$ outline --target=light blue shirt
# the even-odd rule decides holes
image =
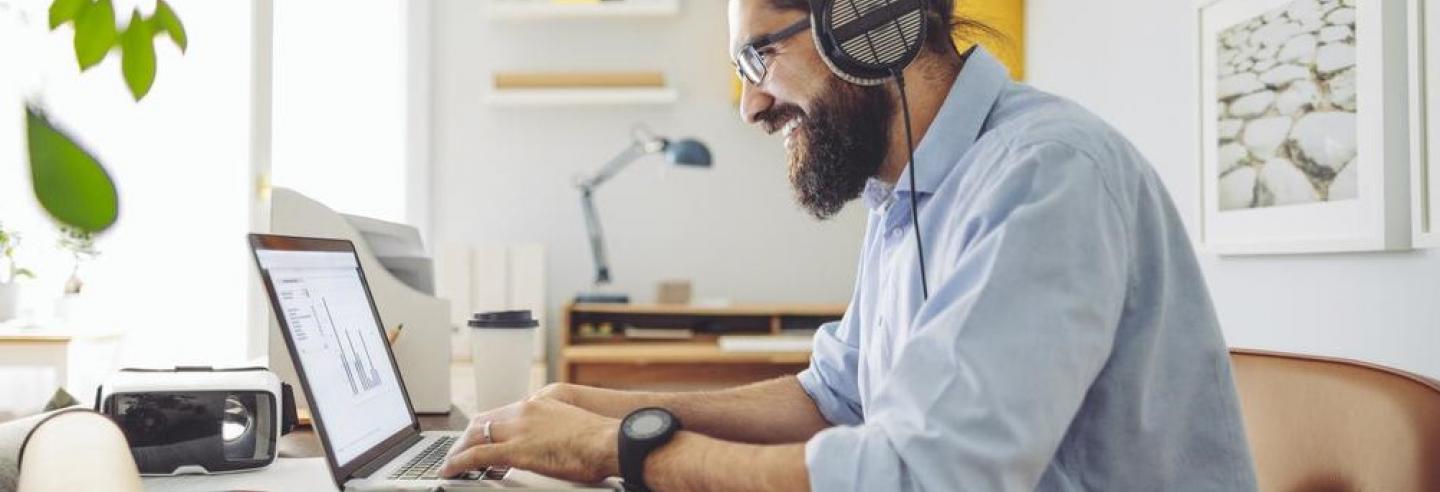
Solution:
[[[1075,104],[1010,81],[1003,66],[979,48],[972,53],[916,151],[916,194],[903,175],[894,188],[873,179],[863,197],[870,211],[853,297],[843,320],[823,326],[816,336],[812,362],[798,379],[833,427],[814,436],[805,447],[812,491],[1068,491],[1255,490],[1255,480],[1225,346],[1210,299],[1186,232],[1161,182],[1144,158],[1117,132]],[[922,300],[909,200],[917,196],[930,293],[929,301]]]

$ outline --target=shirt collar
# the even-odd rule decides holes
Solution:
[[[939,111],[915,150],[916,185],[921,194],[933,194],[942,181],[976,141],[1002,90],[1010,81],[1007,69],[983,48],[976,46],[968,57]],[[906,168],[893,188],[895,192],[910,193],[910,167]],[[872,204],[870,198],[872,186],[868,186],[865,195],[868,204],[876,205],[883,204],[883,199]],[[890,195],[888,188],[885,195]]]
[[[875,178],[870,178],[867,182],[862,194],[863,199],[867,207],[872,210],[878,210],[884,207],[889,200],[893,195],[894,186],[879,179]]]

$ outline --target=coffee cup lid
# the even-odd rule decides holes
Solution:
[[[500,311],[477,313],[468,321],[468,326],[475,328],[502,329],[519,329],[534,328],[538,326],[538,321],[534,319],[530,310],[512,310],[510,311]]]

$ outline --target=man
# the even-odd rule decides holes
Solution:
[[[755,48],[762,70],[749,70],[741,107],[744,118],[770,132],[785,131],[791,181],[801,204],[819,219],[829,217],[858,196],[870,210],[853,299],[844,318],[817,333],[811,367],[796,377],[786,377],[729,390],[687,394],[635,393],[562,385],[549,387],[530,400],[478,416],[445,467],[448,474],[488,464],[506,464],[573,479],[590,480],[619,474],[616,420],[641,407],[667,408],[686,428],[643,460],[643,481],[651,490],[930,490],[1250,490],[1256,488],[1223,340],[1187,235],[1157,175],[1123,137],[1074,104],[1009,81],[1002,66],[981,48],[960,55],[946,34],[953,24],[973,31],[977,25],[952,19],[953,0],[931,0],[931,35],[923,52],[905,71],[915,141],[915,187],[910,186],[904,128],[894,85],[853,87],[831,74],[808,35],[769,36],[806,18],[807,0],[730,0],[731,53],[743,53],[757,39],[771,42]],[[909,202],[917,199],[930,298],[924,300]]]

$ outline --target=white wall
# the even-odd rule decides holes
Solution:
[[[1440,377],[1440,250],[1389,253],[1312,255],[1224,258],[1202,253],[1201,259],[1229,345],[1354,358]],[[1077,100],[1118,128],[1150,159],[1167,185],[1195,239],[1200,211],[1195,62],[1197,14],[1193,1],[1117,0],[1030,0],[1028,7],[1028,74],[1033,85]]]
[[[0,221],[27,234],[23,258],[41,277],[27,285],[27,305],[41,318],[48,314],[69,272],[70,260],[56,248],[55,226],[34,201],[25,155],[22,101],[31,96],[42,97],[53,121],[68,129],[106,164],[120,191],[120,221],[97,241],[102,256],[82,269],[87,285],[70,317],[80,329],[126,332],[120,362],[127,365],[236,364],[245,361],[246,283],[251,276],[243,234],[250,228],[250,206],[254,200],[250,145],[251,87],[251,2],[171,1],[188,30],[189,50],[184,55],[166,38],[157,39],[158,76],[148,97],[136,104],[121,79],[118,53],[83,74],[76,69],[70,26],[48,32],[45,13],[49,0],[6,2],[18,10],[0,10],[0,111]],[[117,17],[128,19],[131,8],[154,9],[154,1],[116,1]],[[28,23],[15,12],[27,13]]]
[[[725,1],[685,0],[680,18],[628,20],[572,20],[514,24],[491,21],[482,12],[482,1],[442,0],[434,4],[434,185],[436,238],[451,242],[544,242],[548,253],[548,302],[554,310],[587,286],[593,274],[576,192],[569,184],[574,174],[593,171],[626,145],[631,124],[642,121],[663,134],[697,136],[709,144],[716,160],[710,171],[664,169],[658,156],[636,164],[598,191],[596,198],[607,237],[616,286],[641,302],[653,300],[657,281],[669,278],[692,279],[696,298],[724,297],[739,302],[845,302],[850,295],[865,211],[857,202],[831,222],[817,223],[792,204],[781,141],[742,124],[730,100],[730,81],[734,77],[727,53]],[[494,70],[663,70],[680,91],[680,103],[671,106],[594,108],[493,108],[482,103],[482,93]]]

